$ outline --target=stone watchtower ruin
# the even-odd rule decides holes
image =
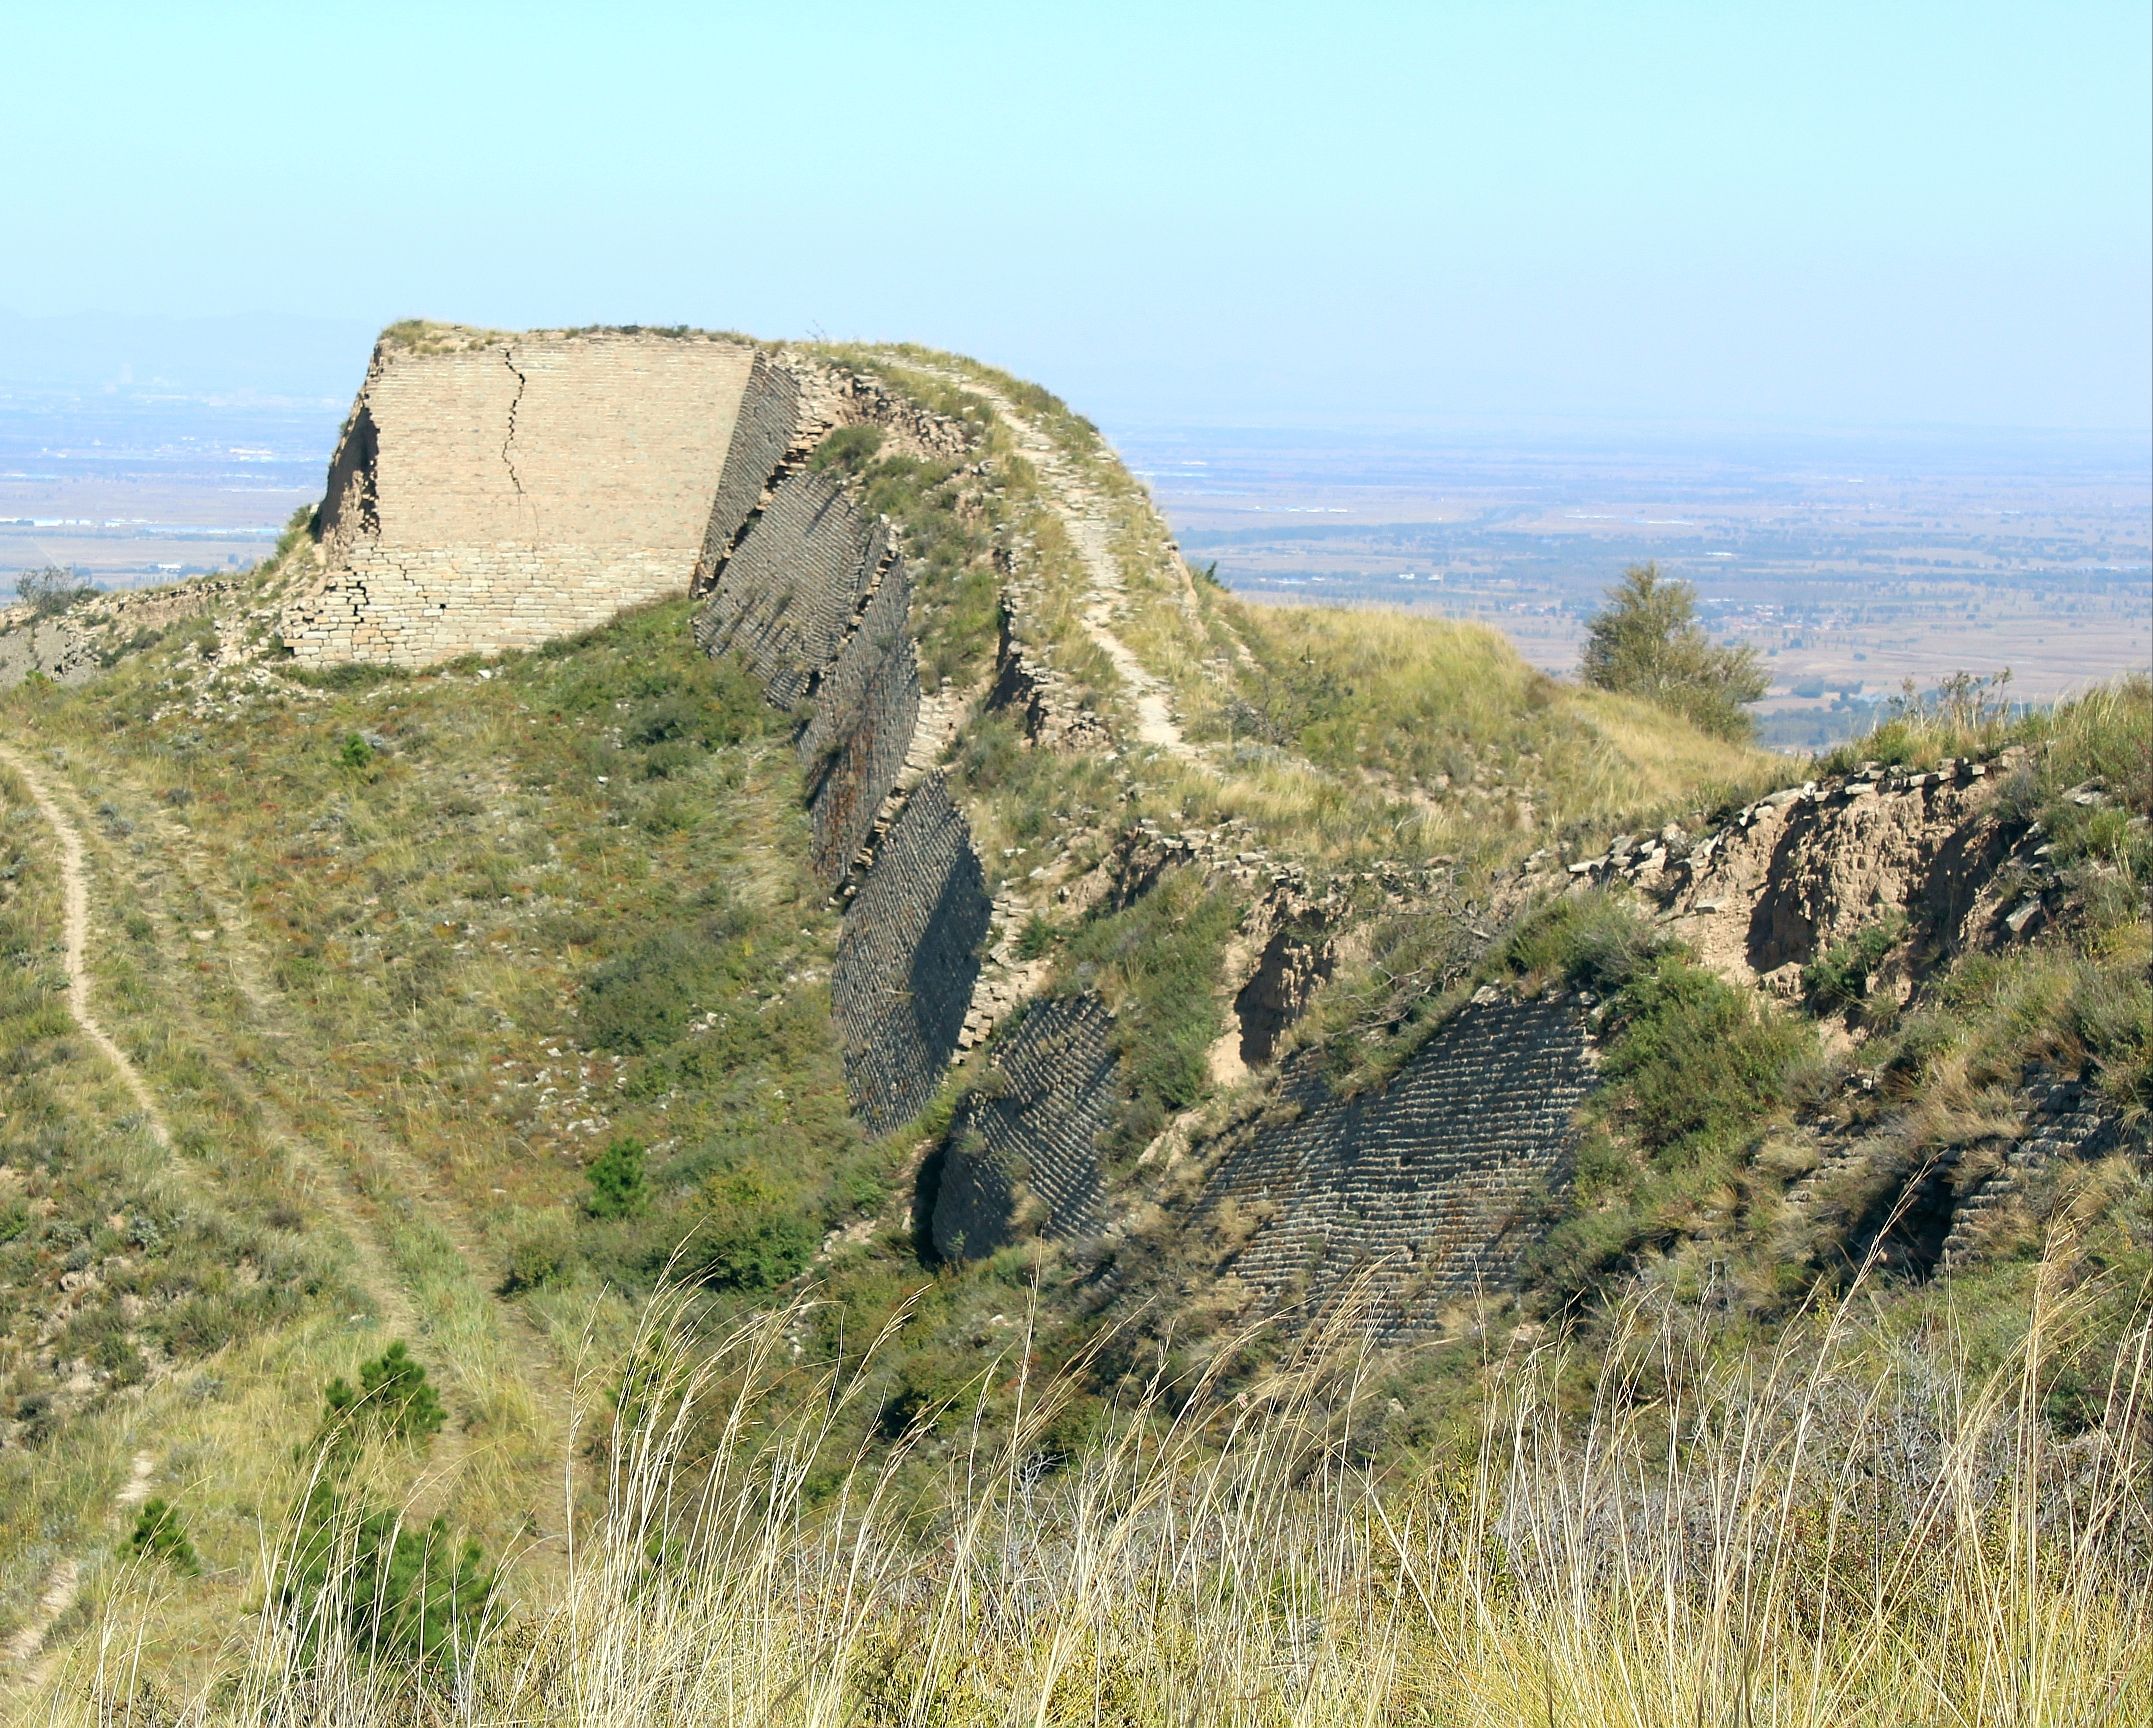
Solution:
[[[389,332],[377,346],[332,465],[318,525],[324,575],[283,617],[284,641],[299,659],[425,665],[467,654],[523,649],[598,626],[627,607],[688,592],[707,538],[716,530],[726,542],[739,525],[712,523],[750,386],[775,385],[763,413],[782,444],[793,440],[799,393],[740,338],[633,331],[492,333],[427,326]],[[743,517],[757,499],[733,501]]]

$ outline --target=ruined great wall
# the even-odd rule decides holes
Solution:
[[[735,655],[774,706],[793,716],[814,873],[842,914],[830,995],[851,1106],[867,1132],[885,1135],[919,1119],[965,1053],[985,1043],[922,1174],[915,1215],[935,1254],[974,1258],[1034,1236],[1078,1244],[1114,1232],[1135,1191],[1103,1158],[1125,1104],[1114,1011],[1086,987],[1038,996],[1041,974],[1012,957],[1016,898],[997,901],[954,750],[969,715],[1009,713],[1029,747],[1115,755],[1165,728],[1186,756],[1155,679],[1126,738],[1066,689],[1019,616],[1037,574],[1008,568],[994,676],[976,691],[925,688],[906,547],[841,474],[810,459],[833,428],[872,424],[893,448],[961,465],[977,459],[979,430],[806,353],[724,337],[618,332],[514,334],[430,331],[378,347],[337,454],[318,522],[319,576],[285,611],[284,642],[300,661],[423,664],[540,645],[654,599],[691,596],[698,644]],[[1227,1268],[1261,1304],[1313,1316],[1351,1302],[1383,1340],[1424,1334],[1456,1301],[1505,1282],[1569,1177],[1577,1108],[1593,1086],[1597,1053],[1589,998],[1482,991],[1427,1037],[1387,1086],[1338,1096],[1288,1034],[1334,964],[1345,901],[1220,832],[1175,836],[1141,821],[1119,838],[1105,892],[1128,905],[1173,869],[1234,883],[1248,910],[1235,946],[1230,1069],[1276,1072],[1253,1107],[1197,1147],[1187,1223],[1229,1245]],[[1870,774],[1774,796],[1699,838],[1675,829],[1566,868],[1543,854],[1509,887],[1511,901],[1620,880],[1725,976],[1788,993],[1822,947],[1890,910],[1910,920],[1908,977],[1975,941],[2014,938],[2044,915],[2035,848],[1999,811],[1990,767],[1960,762],[1928,776]],[[1367,883],[1381,897],[1425,903],[1441,884],[1409,874]],[[1106,559],[1104,529],[1087,519],[1081,542]]]

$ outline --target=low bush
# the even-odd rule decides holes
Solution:
[[[401,1340],[392,1342],[380,1357],[362,1364],[356,1389],[340,1376],[331,1380],[324,1392],[324,1428],[333,1435],[352,1439],[363,1431],[402,1440],[425,1441],[444,1425],[445,1411],[424,1369]]]
[[[364,1505],[317,1478],[301,1506],[273,1599],[301,1628],[303,1648],[317,1652],[333,1632],[363,1655],[435,1669],[449,1668],[468,1658],[488,1626],[498,1580],[476,1542],[454,1535],[442,1516],[419,1528],[408,1527],[401,1514]]]
[[[129,1546],[133,1553],[147,1560],[163,1563],[186,1575],[193,1575],[201,1571],[199,1557],[185,1531],[177,1510],[161,1497],[152,1497],[140,1509],[129,1536]]]
[[[1806,999],[1817,1012],[1843,1012],[1858,1007],[1868,996],[1874,976],[1886,957],[1906,933],[1905,914],[1894,909],[1884,917],[1858,930],[1854,935],[1834,945],[1803,968],[1802,979]]]
[[[711,1289],[752,1293],[771,1289],[804,1271],[822,1235],[817,1223],[805,1210],[804,1195],[760,1170],[744,1167],[718,1174],[705,1183],[701,1195],[702,1215],[687,1250],[688,1273]]]
[[[642,1142],[629,1135],[613,1139],[586,1172],[590,1191],[585,1207],[594,1218],[609,1219],[628,1217],[640,1213],[647,1199],[645,1179],[645,1149]]]
[[[1115,1011],[1115,1039],[1128,1100],[1117,1149],[1132,1152],[1153,1137],[1168,1116],[1196,1104],[1208,1085],[1207,1051],[1220,1034],[1223,1012],[1222,964],[1225,946],[1243,913],[1242,903],[1226,888],[1207,885],[1200,871],[1172,870],[1131,906],[1087,923],[1070,939],[1063,977],[1073,987],[1098,989]]]

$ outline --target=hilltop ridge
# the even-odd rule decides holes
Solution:
[[[1800,764],[1714,739],[1653,706],[1536,674],[1492,631],[1420,617],[1249,605],[1201,578],[1097,430],[1049,393],[952,355],[641,331],[501,333],[423,325],[383,336],[315,512],[250,576],[98,601],[0,629],[5,711],[6,1056],[27,1090],[0,1125],[1,1466],[18,1561],[0,1580],[0,1626],[63,1644],[75,1621],[36,1609],[57,1567],[100,1552],[118,1494],[192,1480],[195,1542],[230,1557],[293,1469],[260,1435],[308,1431],[323,1382],[401,1336],[430,1364],[459,1423],[426,1493],[492,1540],[520,1528],[550,1555],[562,1517],[531,1510],[594,1394],[575,1367],[593,1340],[626,1347],[642,1295],[668,1278],[692,1290],[707,1328],[798,1290],[822,1304],[794,1342],[872,1383],[843,1438],[957,1443],[944,1421],[1029,1300],[1032,1347],[1111,1386],[1144,1359],[1195,1374],[1252,1324],[1289,1341],[1339,1326],[1390,1349],[1396,1410],[1357,1442],[1398,1453],[1435,1443],[1489,1342],[1662,1282],[1763,1327],[1879,1252],[1910,1315],[1943,1275],[2012,1289],[2033,1233],[2070,1217],[2119,1265],[2146,1251],[2148,690],[2131,684],[2013,727],[1909,718],[1868,763]],[[88,896],[82,987],[166,1119],[161,1128],[71,1028],[56,894],[70,852]],[[200,1640],[237,1586],[205,1584],[182,1611]],[[47,1467],[61,1433],[89,1464]]]

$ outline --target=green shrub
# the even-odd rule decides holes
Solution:
[[[645,1148],[640,1140],[626,1136],[613,1139],[586,1172],[590,1190],[585,1207],[594,1218],[610,1219],[629,1217],[641,1212],[646,1201]]]
[[[325,1428],[349,1436],[363,1429],[405,1440],[426,1440],[444,1425],[445,1411],[421,1364],[410,1356],[406,1345],[400,1340],[391,1343],[380,1357],[362,1364],[358,1389],[338,1376],[325,1388]]]
[[[1630,567],[1590,622],[1580,667],[1586,682],[1599,688],[1643,697],[1681,714],[1711,734],[1732,739],[1748,739],[1754,727],[1744,708],[1762,698],[1769,684],[1752,647],[1714,645],[1695,616],[1695,590],[1691,584],[1662,577],[1652,562]]]
[[[1043,915],[1035,912],[1030,916],[1019,935],[1016,945],[1017,956],[1027,962],[1042,958],[1052,951],[1058,939],[1058,933],[1054,925]]]
[[[562,1219],[548,1213],[523,1219],[509,1234],[502,1293],[512,1295],[525,1290],[547,1288],[565,1277],[576,1255],[573,1234]]]
[[[1754,996],[1679,956],[1665,955],[1625,986],[1615,1002],[1616,1035],[1603,1056],[1600,1073],[1613,1089],[1615,1114],[1642,1145],[1664,1162],[1678,1162],[1748,1134],[1787,1098],[1795,1068],[1814,1048],[1805,1028],[1771,1011]]]
[[[181,1523],[177,1510],[162,1498],[151,1498],[141,1507],[129,1537],[129,1546],[135,1554],[147,1560],[165,1563],[190,1576],[200,1572],[199,1558]]]
[[[55,618],[98,592],[94,585],[72,568],[57,566],[48,567],[23,573],[16,581],[17,599],[29,608],[33,617],[39,619]]]
[[[688,1249],[690,1275],[711,1288],[753,1293],[770,1289],[803,1272],[820,1240],[821,1230],[802,1208],[801,1197],[756,1170],[744,1167],[714,1176],[702,1189],[704,1214]]]
[[[376,752],[361,735],[355,732],[346,735],[342,741],[339,752],[339,760],[344,767],[363,770],[373,762]]]
[[[658,1049],[680,1038],[692,1014],[737,994],[753,921],[737,906],[727,906],[705,915],[693,925],[656,931],[595,969],[582,992],[582,1019],[594,1045],[624,1054]]]
[[[824,437],[810,456],[809,467],[817,471],[835,468],[849,474],[859,474],[877,457],[883,441],[883,430],[871,425],[853,425],[838,428]]]
[[[453,1536],[443,1516],[418,1529],[407,1527],[398,1513],[366,1507],[342,1495],[328,1480],[317,1479],[300,1509],[288,1560],[276,1592],[277,1600],[300,1620],[307,1649],[315,1649],[332,1612],[362,1653],[430,1668],[450,1665],[471,1646],[485,1624],[495,1598],[497,1579],[476,1542]]]
[[[1892,908],[1880,921],[1864,927],[1803,967],[1802,980],[1806,999],[1818,1012],[1835,1012],[1854,1008],[1867,998],[1875,972],[1907,930],[1904,913]]]
[[[1608,994],[1621,990],[1665,944],[1633,902],[1602,889],[1559,897],[1530,908],[1512,925],[1499,950],[1502,967],[1521,977],[1559,978],[1571,987]]]

